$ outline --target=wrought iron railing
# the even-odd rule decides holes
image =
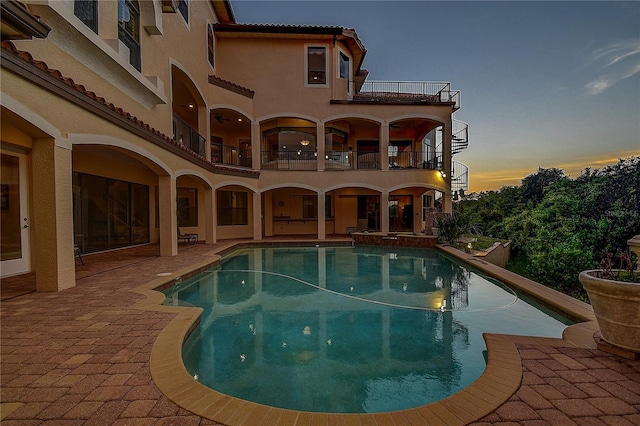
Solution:
[[[409,168],[430,169],[434,170],[441,169],[442,161],[442,154],[429,151],[401,151],[390,155],[389,156],[389,169],[405,169]]]
[[[460,91],[452,91],[448,82],[428,82],[406,81],[402,82],[380,81],[365,81],[357,94],[354,94],[353,99],[363,101],[404,101],[432,103],[454,103],[454,111],[460,108]]]
[[[317,153],[313,151],[261,151],[261,169],[286,170],[317,170]]]
[[[261,169],[282,170],[317,170],[317,152],[301,151],[261,151]],[[326,151],[324,170],[370,170],[381,169],[381,153],[368,151]],[[443,166],[442,151],[403,151],[389,156],[389,169],[419,169],[442,170]],[[212,153],[212,161],[215,161]]]
[[[222,164],[234,166],[247,167],[252,167],[252,160],[250,147],[247,149],[241,149],[235,146],[224,145],[219,143],[211,143],[211,162],[218,164]]]
[[[173,118],[173,138],[184,145],[190,150],[204,157],[205,155],[206,143],[206,139],[202,136],[194,129],[190,127],[187,123],[174,113]]]

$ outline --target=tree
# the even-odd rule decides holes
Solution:
[[[596,267],[600,261],[599,254],[606,250],[613,252],[627,249],[627,240],[640,232],[640,157],[628,157],[600,170],[585,169],[578,178],[570,179],[559,169],[542,169],[524,178],[520,187],[507,187],[481,194],[477,200],[465,200],[457,205],[468,220],[477,222],[489,235],[512,240],[513,253],[529,278],[574,296],[585,298],[576,276],[582,270]]]
[[[534,203],[534,205],[540,202],[543,198],[545,189],[550,186],[566,178],[565,174],[562,170],[555,168],[547,168],[549,169],[538,168],[538,171],[524,178],[521,184],[521,191],[525,202],[530,201]]]

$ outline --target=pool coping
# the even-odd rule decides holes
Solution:
[[[185,279],[217,265],[225,254],[238,248],[280,244],[304,246],[315,244],[334,246],[341,242],[320,240],[307,242],[284,242],[266,243],[262,241],[235,241],[212,250],[210,259],[148,282],[132,290],[147,297],[135,307],[144,310],[176,313],[176,315],[160,333],[151,351],[150,368],[153,381],[168,398],[181,407],[202,417],[228,425],[318,424],[407,424],[462,425],[481,419],[509,400],[520,387],[522,378],[522,363],[516,344],[523,343],[562,347],[569,346],[595,348],[593,336],[598,330],[590,305],[448,246],[437,246],[436,248],[527,294],[543,304],[577,322],[564,330],[562,339],[485,333],[483,337],[486,343],[488,356],[486,369],[480,377],[466,388],[442,400],[415,408],[390,412],[363,414],[324,413],[291,410],[268,406],[229,396],[202,385],[189,374],[182,361],[182,344],[200,321],[201,308],[163,305],[166,296],[159,291],[172,285],[178,277]]]

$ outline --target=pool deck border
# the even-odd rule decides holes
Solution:
[[[390,412],[367,414],[342,414],[296,411],[267,406],[229,396],[206,387],[193,378],[184,367],[181,353],[182,345],[199,321],[202,308],[162,306],[165,296],[156,290],[169,287],[178,277],[187,278],[218,264],[223,255],[237,248],[266,245],[264,241],[232,242],[218,247],[211,252],[212,259],[199,263],[146,283],[132,290],[145,295],[146,299],[137,305],[138,309],[153,311],[172,312],[177,315],[160,333],[152,349],[150,361],[151,376],[158,387],[172,402],[199,416],[228,425],[317,424],[408,424],[465,425],[483,418],[508,401],[521,385],[523,373],[522,362],[516,344],[541,344],[553,347],[573,347],[596,349],[594,335],[598,328],[590,305],[448,246],[437,246],[439,250],[464,262],[534,298],[541,303],[578,323],[566,328],[561,339],[493,334],[483,334],[488,354],[487,366],[483,374],[469,386],[448,398],[412,409]],[[345,242],[293,242],[297,245],[321,244],[334,246]],[[272,245],[290,244],[280,241]]]

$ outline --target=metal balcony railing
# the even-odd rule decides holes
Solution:
[[[389,154],[389,169],[402,169],[413,168],[437,170],[442,168],[442,153],[437,153],[425,151],[400,151],[400,152]]]
[[[282,170],[317,170],[317,153],[313,151],[261,151],[261,169]]]
[[[184,145],[190,150],[204,157],[205,155],[206,143],[206,139],[199,134],[178,116],[174,113],[173,118],[173,138]]]
[[[243,167],[252,167],[251,149],[241,149],[235,146],[224,145],[219,143],[211,143],[211,162],[218,164],[222,164]]]
[[[460,91],[452,91],[448,82],[426,82],[408,81],[402,82],[380,81],[365,81],[362,85],[359,92],[355,94],[352,99],[362,101],[379,101],[384,102],[397,101],[435,103],[454,103],[454,111],[460,108]]]
[[[355,151],[349,150],[347,151],[327,151],[325,155],[325,170],[349,170],[356,169],[360,170],[375,169],[381,169],[381,157],[379,152],[363,151]]]
[[[301,151],[261,151],[261,169],[270,170],[317,170],[317,152]],[[324,170],[372,170],[381,169],[381,156],[380,152],[362,151],[326,151]],[[389,156],[389,169],[420,169],[443,170],[443,159],[441,151],[403,151]],[[215,161],[212,153],[212,161]]]

